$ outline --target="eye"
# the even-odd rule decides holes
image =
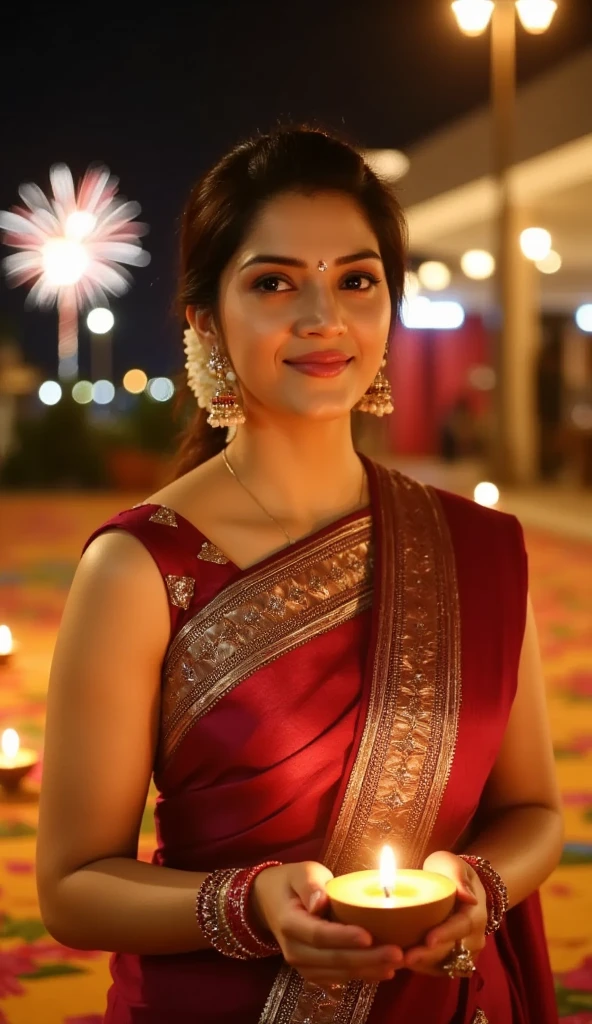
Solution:
[[[347,275],[344,282],[345,290],[362,291],[369,291],[374,287],[380,283],[380,280],[368,272],[355,272]],[[360,282],[366,282],[366,286],[361,286]]]
[[[276,293],[283,291],[290,290],[290,285],[285,279],[276,275],[266,275],[255,282],[253,286],[253,290],[257,290],[261,292],[270,293]],[[278,286],[282,284],[286,285],[288,287],[280,289]]]

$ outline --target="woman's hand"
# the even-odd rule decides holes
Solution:
[[[485,890],[476,872],[465,861],[453,854],[444,851],[431,854],[424,863],[424,869],[442,874],[454,881],[457,888],[457,903],[454,911],[445,922],[427,934],[424,946],[415,947],[406,951],[403,966],[420,973],[442,977],[441,963],[451,953],[457,942],[461,942],[472,955],[474,961],[485,944],[485,931],[487,923],[487,902]]]
[[[273,934],[280,947],[285,960],[307,980],[324,988],[347,983],[354,979],[373,983],[392,979],[397,968],[403,966],[403,953],[397,946],[372,946],[372,936],[362,928],[325,921],[322,916],[329,906],[324,884],[333,876],[328,869],[315,861],[269,868],[263,871],[256,877],[251,894],[251,907],[258,921]]]

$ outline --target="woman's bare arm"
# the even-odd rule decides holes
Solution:
[[[136,861],[139,830],[150,780],[158,731],[161,663],[169,638],[169,608],[163,581],[147,550],[131,535],[116,531],[97,537],[81,560],[67,602],[52,665],[48,699],[46,736],[37,853],[37,878],[42,918],[53,937],[70,947],[153,954],[182,952],[208,947],[195,919],[195,897],[205,873],[179,871]]]
[[[559,862],[563,844],[563,827],[560,797],[556,778],[536,625],[529,598],[526,626],[519,668],[518,689],[500,752],[487,784],[481,804],[479,816],[482,826],[479,833],[464,852],[478,854],[488,859],[499,873],[507,886],[511,906],[520,902],[536,889],[551,873]]]

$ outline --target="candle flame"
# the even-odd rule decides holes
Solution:
[[[3,731],[1,742],[2,751],[5,757],[10,760],[15,759],[20,747],[20,742],[18,734],[14,729],[10,728]]]
[[[9,655],[12,651],[12,634],[10,628],[6,625],[0,625],[0,655]]]
[[[379,870],[380,885],[384,889],[386,897],[390,897],[395,887],[397,873],[396,860],[392,848],[388,845],[383,847],[381,854]]]

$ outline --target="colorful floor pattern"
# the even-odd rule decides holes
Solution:
[[[562,1024],[592,1024],[592,634],[590,628],[592,601],[592,547],[529,530],[531,590],[539,624],[559,776],[564,797],[567,838],[562,864],[544,887],[543,898]],[[41,749],[48,668],[63,603],[82,544],[94,527],[115,512],[142,499],[134,496],[111,495],[99,497],[6,497],[0,500],[0,622],[9,622],[19,645],[11,666],[0,667],[0,729],[16,727],[25,743]],[[47,936],[39,917],[34,880],[34,852],[39,774],[38,770],[19,799],[0,803],[0,1024],[100,1024],[108,980],[107,955],[66,949]],[[153,843],[149,810],[141,836],[140,857],[149,858]]]

